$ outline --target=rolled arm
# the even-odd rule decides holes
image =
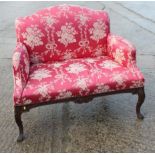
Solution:
[[[13,56],[13,71],[14,87],[14,104],[20,104],[21,100],[22,93],[25,86],[27,82],[29,75],[29,68],[30,64],[29,60],[29,56],[26,48],[22,43],[18,42],[14,51]]]
[[[107,46],[108,56],[110,56],[113,60],[126,67],[136,66],[136,50],[135,48],[130,42],[123,38],[119,36],[111,34],[109,34],[107,40]]]

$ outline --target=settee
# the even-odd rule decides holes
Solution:
[[[130,93],[138,95],[138,101],[136,107],[137,118],[143,119],[140,109],[145,97],[144,88],[144,77],[136,65],[136,49],[130,42],[125,39],[110,32],[110,23],[108,15],[104,10],[93,10],[85,7],[68,5],[58,5],[43,9],[29,16],[17,18],[15,23],[17,42],[13,57],[14,94],[13,92],[15,120],[19,129],[19,135],[17,141],[22,141],[24,138],[23,126],[21,118],[21,113],[28,111],[32,108],[44,105],[67,101],[75,101],[76,103],[89,102],[93,97],[120,93]]]

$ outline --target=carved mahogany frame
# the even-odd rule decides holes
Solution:
[[[21,116],[23,112],[27,112],[31,109],[36,107],[45,105],[57,103],[69,101],[74,101],[76,103],[82,103],[91,101],[94,97],[101,96],[109,95],[113,94],[124,93],[128,93],[137,94],[138,96],[138,101],[136,106],[136,110],[137,118],[142,120],[145,117],[141,114],[140,110],[145,98],[145,96],[144,87],[139,87],[141,88],[137,88],[125,90],[121,90],[112,92],[108,92],[100,94],[93,94],[95,95],[80,97],[82,96],[77,97],[64,99],[53,101],[42,103],[26,105],[22,105],[18,106],[16,105],[14,108],[15,120],[17,125],[19,129],[19,135],[17,139],[17,142],[20,142],[24,140],[24,135],[23,124],[21,118]]]

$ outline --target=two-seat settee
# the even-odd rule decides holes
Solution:
[[[140,108],[145,98],[144,87],[144,78],[142,74],[136,66],[136,50],[134,46],[126,40],[119,36],[114,35],[110,33],[110,26],[108,14],[104,11],[100,10],[94,10],[79,6],[65,5],[60,5],[43,9],[32,15],[20,18],[15,21],[16,29],[17,44],[14,51],[13,58],[14,91],[13,96],[14,100],[15,120],[19,128],[19,134],[18,141],[22,141],[24,138],[23,127],[21,119],[21,114],[35,107],[52,103],[56,103],[65,101],[86,102],[90,101],[93,97],[118,93],[129,93],[138,94],[138,101],[136,107],[136,112],[139,119],[143,119],[143,115],[140,112]]]

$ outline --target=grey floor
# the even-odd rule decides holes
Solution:
[[[0,2],[0,152],[155,152],[155,68],[155,2],[65,2],[66,3],[77,4],[96,9],[101,9],[105,6],[111,18],[111,31],[116,34],[121,35],[134,43],[137,49],[137,63],[144,75],[146,80],[145,87],[146,95],[146,99],[142,109],[145,118],[142,122],[136,119],[135,108],[137,97],[130,94],[124,94],[95,98],[92,102],[86,104],[78,105],[72,102],[46,106],[34,109],[27,113],[23,114],[23,119],[25,131],[27,137],[25,141],[19,144],[16,141],[18,130],[14,120],[12,96],[13,89],[12,68],[11,60],[13,49],[15,46],[15,38],[14,21],[16,17],[27,15],[32,13],[42,8],[64,2],[4,2]]]

